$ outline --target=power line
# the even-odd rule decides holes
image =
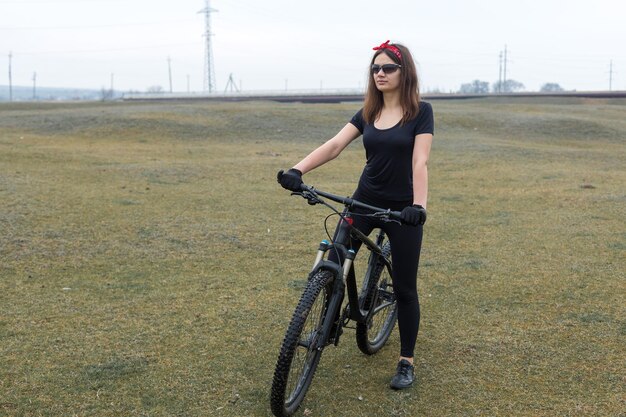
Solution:
[[[89,29],[108,28],[121,27],[144,26],[148,26],[157,25],[161,26],[165,24],[176,23],[189,23],[193,20],[187,19],[180,19],[182,20],[177,20],[154,22],[139,22],[125,23],[111,24],[89,25],[80,25],[58,26],[20,26],[10,27],[0,26],[0,30],[59,30],[82,29]]]
[[[196,46],[200,44],[196,42],[188,43],[166,44],[146,46],[139,46],[125,47],[102,49],[69,50],[44,51],[26,52],[19,52],[19,55],[26,56],[54,54],[71,54],[94,53],[110,52],[127,51],[147,49],[162,48],[166,48],[186,46]]]
[[[29,4],[33,4],[50,3],[49,1],[41,0],[30,0],[32,1],[24,0],[5,0],[0,2],[0,4],[18,4],[22,5]],[[82,0],[55,0],[55,3],[86,3]],[[124,2],[127,0],[99,0],[101,2],[109,3],[114,1],[119,2]],[[97,2],[98,0],[92,0],[92,2]]]

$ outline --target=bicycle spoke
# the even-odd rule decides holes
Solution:
[[[396,300],[391,283],[390,272],[380,261],[375,266],[369,269],[364,282],[363,293],[362,291],[363,308],[369,310],[367,322],[357,324],[357,343],[360,349],[363,353],[370,354],[376,353],[386,342],[395,324],[397,313],[397,309]],[[389,260],[390,248],[389,243],[384,243],[383,249],[385,255]],[[369,258],[371,263],[373,258]]]
[[[306,380],[304,376],[308,374],[312,361],[313,355],[315,355],[322,324],[325,307],[325,297],[323,292],[322,296],[318,297],[309,312],[296,348],[287,380],[287,394],[286,403],[290,403],[294,401],[299,394]]]

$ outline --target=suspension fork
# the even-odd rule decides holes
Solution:
[[[313,349],[322,350],[328,343],[332,336],[335,336],[335,346],[338,342],[341,324],[340,315],[341,306],[344,298],[346,277],[356,254],[353,250],[348,250],[342,245],[335,245],[324,240],[320,244],[309,278],[313,277],[317,273],[324,270],[328,271],[333,274],[334,278],[326,311],[321,330]],[[340,263],[324,259],[327,252],[332,250],[337,250],[340,258],[347,259],[342,266]],[[331,334],[334,330],[335,334]]]

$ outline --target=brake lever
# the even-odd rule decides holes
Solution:
[[[304,190],[306,191],[296,192],[292,192],[291,195],[297,195],[302,197],[306,199],[308,204],[311,205],[315,205],[321,203],[321,199],[314,193],[308,190]]]
[[[396,219],[392,219],[390,216],[391,211],[389,210],[388,210],[384,212],[377,212],[372,214],[373,217],[383,220],[385,222],[391,222],[396,223],[402,226],[402,222]]]

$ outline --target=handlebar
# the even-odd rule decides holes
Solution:
[[[319,196],[321,196],[342,204],[348,208],[358,208],[367,210],[372,212],[375,216],[392,221],[403,223],[401,215],[401,212],[372,206],[349,197],[344,197],[316,189],[312,186],[301,184],[301,192],[292,193],[301,196],[308,200],[309,204],[313,204],[324,203]]]

